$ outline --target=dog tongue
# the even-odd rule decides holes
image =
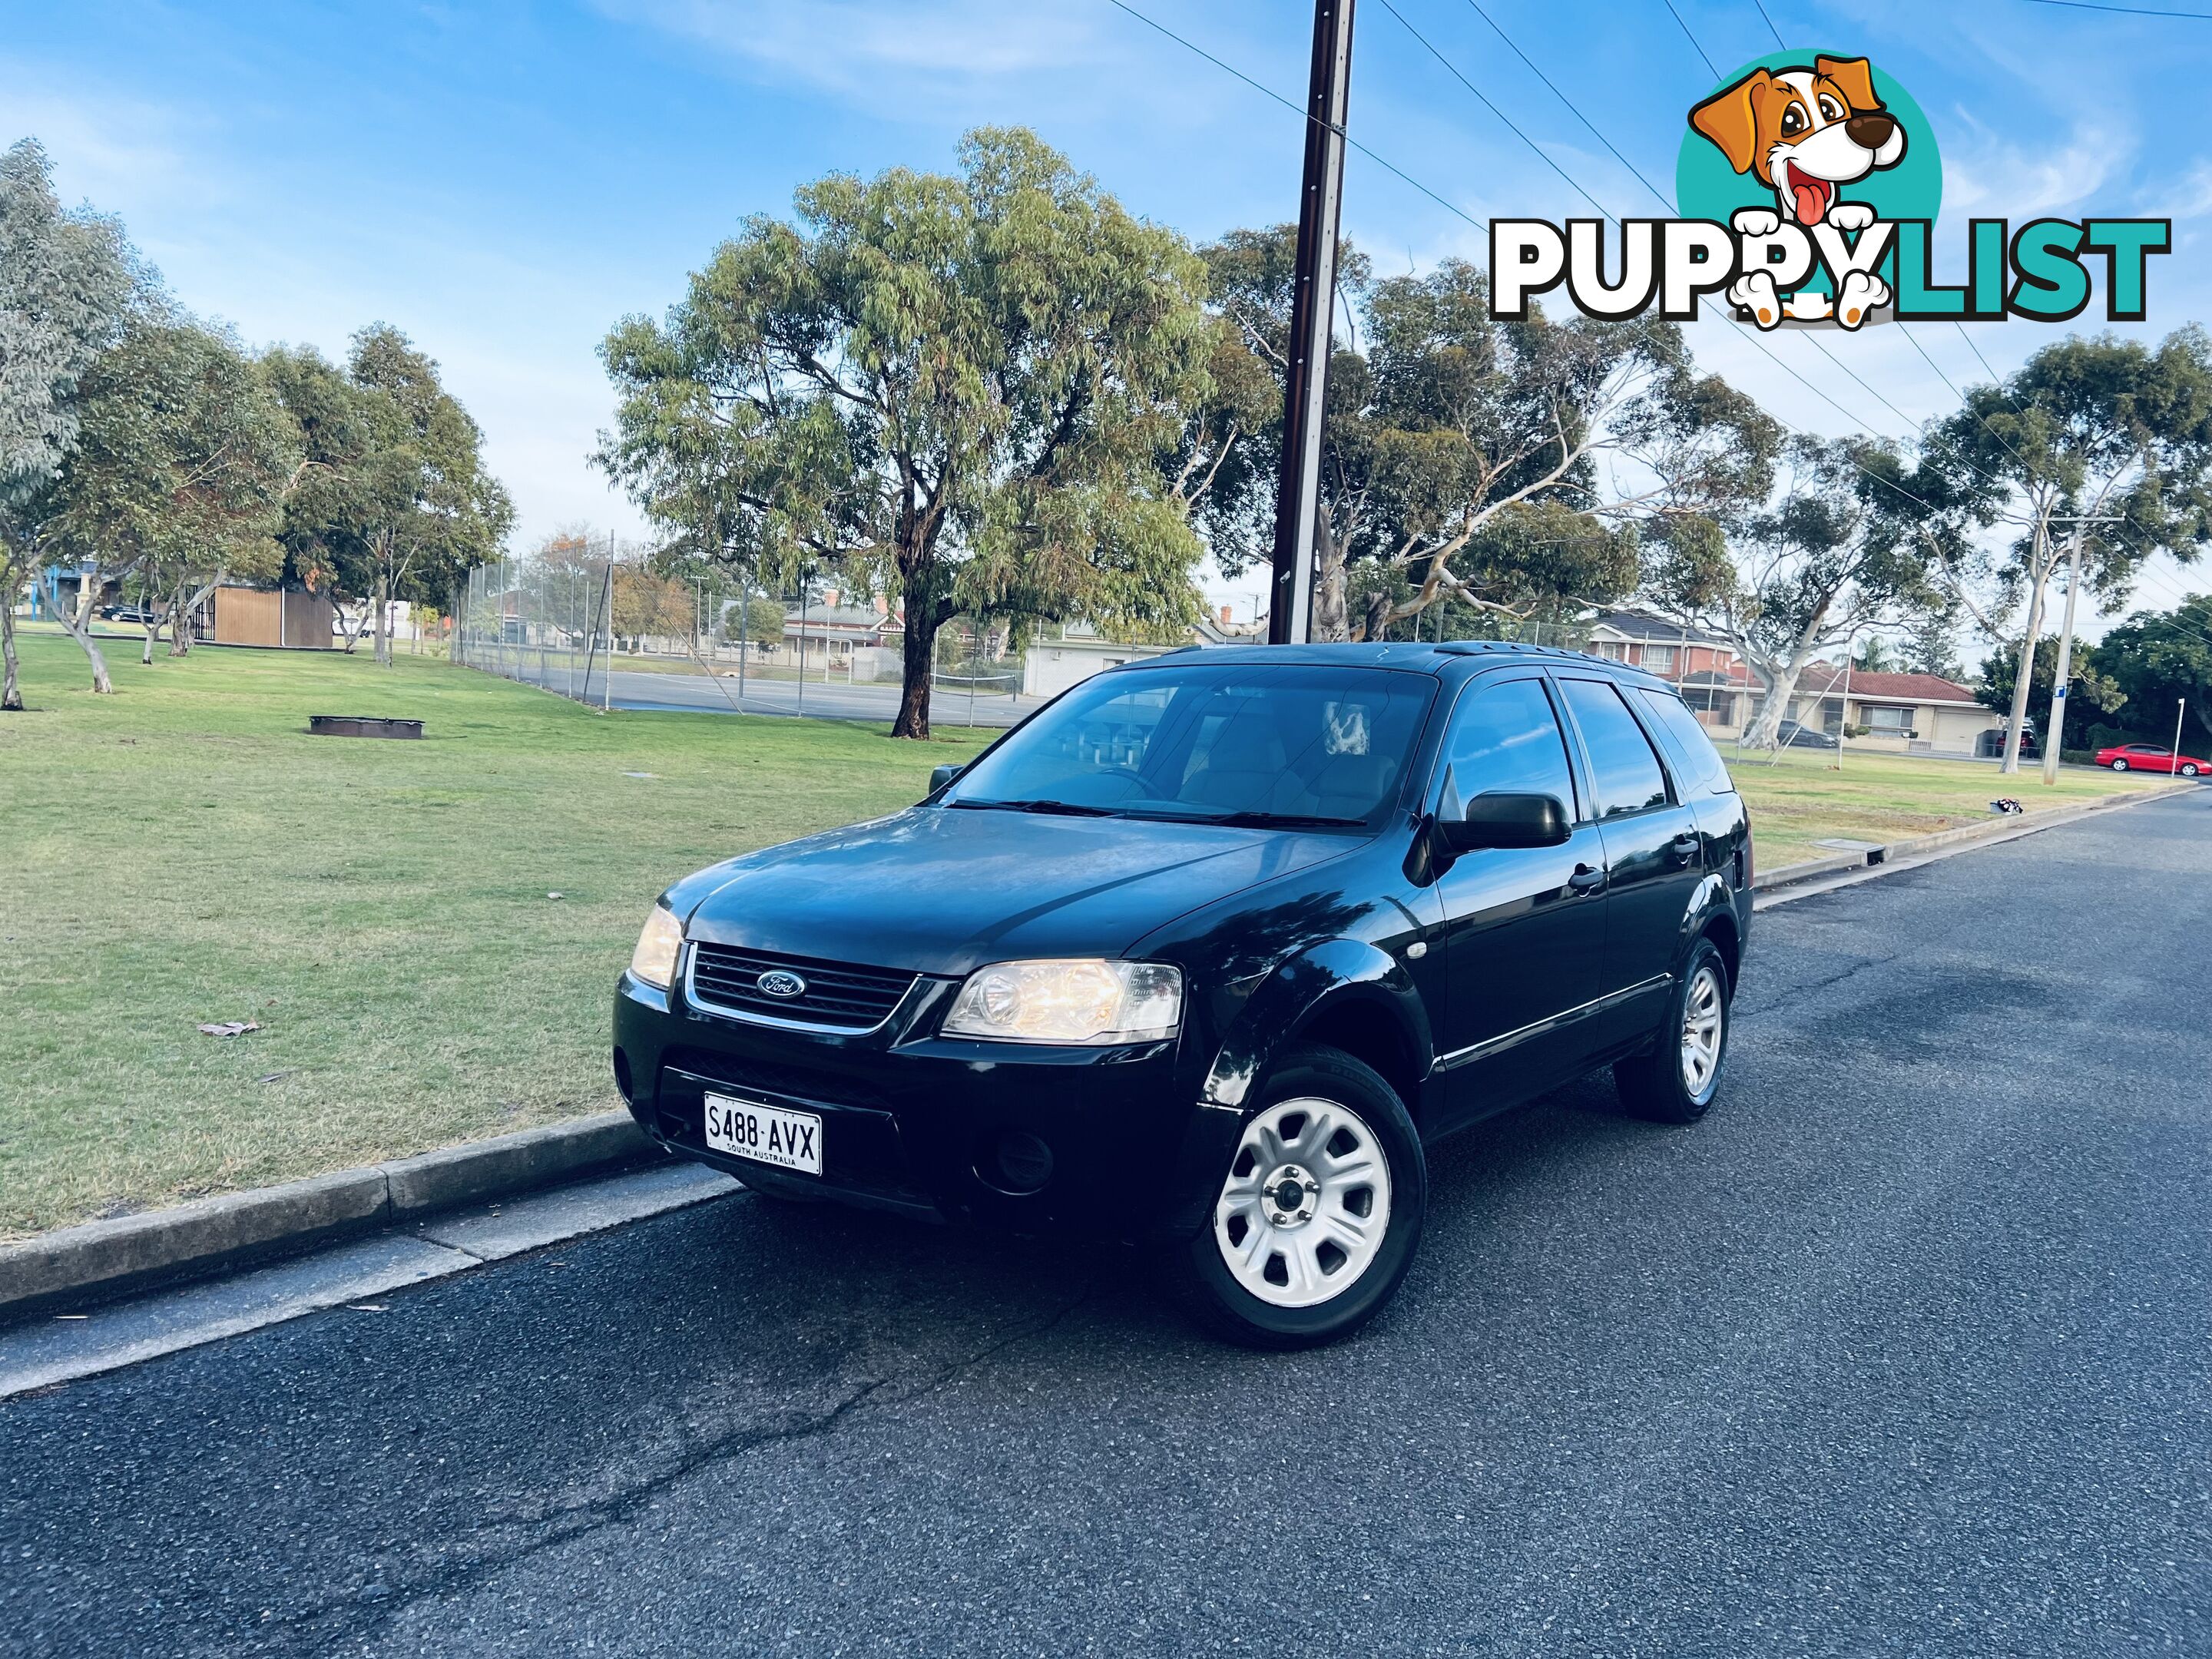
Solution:
[[[1814,183],[1798,181],[1792,185],[1797,219],[1805,227],[1816,226],[1821,222],[1827,192]]]

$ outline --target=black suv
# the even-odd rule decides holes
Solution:
[[[1717,1091],[1750,910],[1752,847],[1745,807],[1693,715],[1664,684],[1599,658],[1500,644],[1194,649],[1127,664],[1077,685],[960,770],[945,767],[917,807],[730,860],[678,883],[658,902],[616,996],[613,1064],[620,1088],[647,1133],[776,1199],[830,1199],[1021,1231],[1074,1228],[1158,1246],[1184,1300],[1216,1330],[1242,1340],[1287,1347],[1341,1336],[1376,1313],[1407,1272],[1423,1227],[1426,1143],[1608,1061],[1629,1110],[1670,1123],[1700,1118]]]

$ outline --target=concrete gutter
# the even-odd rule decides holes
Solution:
[[[1997,843],[2078,821],[2090,816],[2165,798],[2202,787],[2191,781],[2160,787],[2123,792],[2049,811],[1992,817],[1988,822],[1970,823],[1858,852],[1799,863],[1757,875],[1753,898],[1759,908],[1921,865],[1978,846]]]
[[[298,1182],[201,1200],[142,1214],[64,1228],[20,1243],[0,1244],[0,1320],[27,1313],[65,1297],[81,1301],[138,1287],[156,1279],[204,1273],[368,1232],[457,1206],[540,1188],[558,1180],[622,1169],[657,1154],[626,1111],[616,1111]]]

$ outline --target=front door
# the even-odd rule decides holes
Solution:
[[[1705,872],[1703,842],[1694,813],[1668,776],[1658,752],[1615,686],[1606,679],[1562,678],[1558,681],[1587,759],[1608,873],[1607,933],[1600,987],[1607,1001],[1604,1022],[1608,1042],[1642,1035],[1659,1018],[1682,950],[1684,923]]]
[[[1576,1073],[1592,1036],[1574,1012],[1595,999],[1605,933],[1604,866],[1598,827],[1583,820],[1560,725],[1541,677],[1480,681],[1463,693],[1449,728],[1429,808],[1441,812],[1488,792],[1547,793],[1557,797],[1577,827],[1570,842],[1550,848],[1484,849],[1462,854],[1439,878],[1446,955],[1446,1015],[1437,1041],[1439,1069],[1447,1073],[1446,1110],[1459,1121],[1500,1109]]]

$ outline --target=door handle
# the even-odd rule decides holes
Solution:
[[[1694,856],[1698,851],[1702,844],[1701,837],[1697,832],[1685,832],[1675,836],[1670,843],[1673,851],[1680,858],[1686,860]]]
[[[1594,891],[1602,886],[1606,879],[1605,872],[1586,866],[1577,866],[1565,884],[1571,892],[1580,894]]]

